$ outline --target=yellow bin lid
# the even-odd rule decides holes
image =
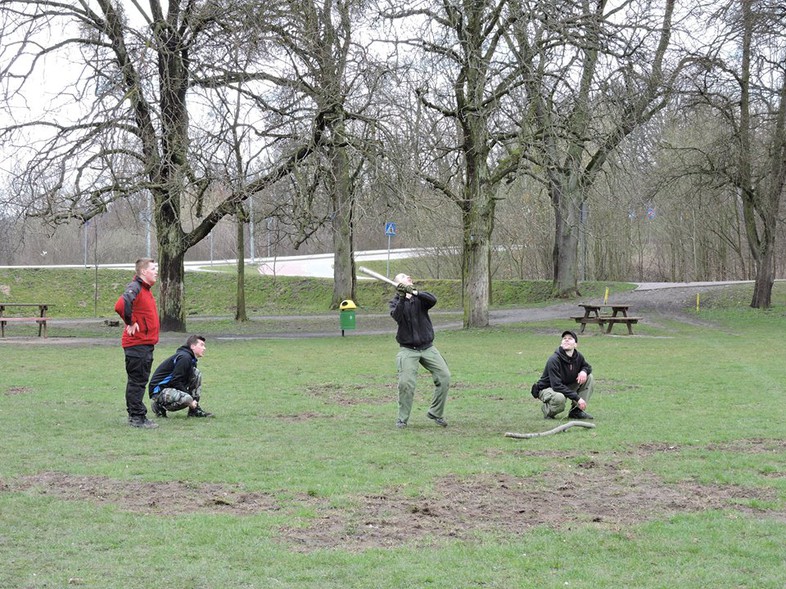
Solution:
[[[339,306],[340,310],[346,310],[355,309],[357,308],[355,304],[352,300],[347,299],[342,301]]]

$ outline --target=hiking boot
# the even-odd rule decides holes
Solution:
[[[167,412],[163,407],[159,405],[157,399],[153,398],[151,401],[151,408],[155,415],[160,418],[167,418]]]
[[[133,427],[147,429],[154,429],[158,427],[158,424],[150,420],[145,417],[129,417],[129,425]]]
[[[436,425],[443,427],[447,427],[448,425],[447,421],[441,417],[437,417],[433,416],[430,412],[427,412],[427,417],[435,422]]]
[[[593,416],[583,411],[577,407],[575,407],[569,412],[568,417],[571,419],[586,420],[590,420],[594,419]]]
[[[198,417],[202,418],[213,417],[213,414],[205,411],[199,406],[195,408],[189,408],[188,417]]]
[[[544,419],[555,419],[554,415],[550,413],[550,408],[548,404],[543,402],[541,407],[544,417]]]
[[[400,429],[403,429],[407,427],[407,422],[401,420],[397,420],[396,423],[396,427]]]

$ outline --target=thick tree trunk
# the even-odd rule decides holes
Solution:
[[[753,190],[743,192],[743,215],[745,222],[745,233],[754,262],[756,274],[754,290],[750,306],[754,308],[768,309],[771,305],[771,296],[775,273],[775,258],[777,219],[779,207],[780,184],[772,194],[768,194],[766,199],[762,198],[756,199],[752,197]],[[755,222],[758,211],[760,223]]]
[[[579,271],[578,260],[581,202],[581,198],[577,190],[563,189],[562,184],[552,185],[552,203],[555,214],[555,239],[553,253],[553,287],[555,296],[562,297],[567,297],[578,295],[578,275]]]
[[[779,207],[785,179],[784,156],[784,130],[786,126],[786,72],[781,79],[780,98],[773,140],[770,150],[768,175],[769,183],[756,180],[754,174],[758,164],[752,146],[759,131],[755,129],[751,113],[757,110],[751,106],[751,64],[755,62],[753,34],[756,28],[756,20],[752,2],[741,1],[743,32],[741,59],[740,85],[739,164],[739,185],[743,207],[743,215],[747,240],[756,266],[756,277],[751,307],[768,309],[771,303],[771,294],[774,278],[774,251]]]
[[[184,258],[185,252],[178,243],[167,239],[166,233],[159,235],[158,243],[159,259],[159,297],[158,302],[161,327],[161,331],[186,332],[185,310],[183,306],[184,294]]]
[[[772,253],[768,253],[757,266],[757,270],[752,299],[750,306],[754,308],[768,309],[771,305],[771,297],[774,280],[774,259]]]
[[[235,320],[243,322],[248,321],[245,302],[244,275],[244,254],[245,244],[244,233],[246,217],[242,205],[239,204],[237,218],[237,276]]]
[[[477,202],[464,214],[463,221],[464,228],[463,251],[463,295],[464,327],[485,327],[489,326],[490,282],[490,266],[491,244],[494,222],[495,201],[488,195],[478,195],[478,201],[483,200],[482,205]]]
[[[554,248],[553,253],[554,272],[553,287],[555,296],[567,298],[579,294],[578,287],[578,229],[564,223],[556,227]]]
[[[156,167],[151,169],[152,180],[161,187],[161,191],[154,195],[156,227],[158,238],[160,296],[159,307],[162,331],[186,332],[184,301],[184,257],[187,250],[185,235],[181,223],[181,203],[188,158],[188,135],[189,119],[186,99],[188,84],[188,65],[181,47],[177,29],[161,23],[155,30],[159,71],[161,122],[161,157]]]
[[[338,309],[342,300],[355,298],[356,282],[353,241],[353,220],[354,198],[349,166],[349,158],[345,147],[346,139],[343,121],[338,120],[332,130],[337,144],[331,151],[331,175],[327,182],[332,202],[332,232],[334,255],[334,283],[331,308]]]
[[[754,290],[750,306],[754,308],[767,309],[771,307],[771,297],[775,274],[775,235],[777,223],[777,216],[778,206],[777,197],[770,196],[769,209],[775,212],[771,217],[764,220],[760,239],[757,232],[755,224],[751,223],[747,224],[748,240],[754,259],[756,271]]]
[[[337,309],[344,299],[354,299],[356,290],[356,280],[351,221],[351,211],[344,214],[337,214],[333,221],[334,269],[334,284],[331,305],[331,309]],[[351,208],[351,203],[346,203],[346,206]]]

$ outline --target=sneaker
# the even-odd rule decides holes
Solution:
[[[145,417],[129,417],[129,425],[133,427],[147,429],[154,429],[158,427],[158,424],[150,420]]]
[[[396,423],[396,427],[400,429],[403,429],[407,427],[407,422],[401,420],[397,420]]]
[[[167,413],[165,409],[158,404],[157,400],[154,397],[151,401],[151,408],[155,415],[160,418],[168,418]]]
[[[581,410],[577,407],[575,407],[569,412],[568,417],[572,419],[585,420],[590,420],[594,419],[593,416]]]
[[[544,419],[555,419],[554,415],[550,413],[550,408],[548,404],[543,402],[541,406],[544,417]]]
[[[189,408],[188,417],[198,417],[202,418],[213,417],[213,414],[205,411],[199,406],[196,408]]]
[[[433,416],[430,412],[427,412],[427,417],[435,422],[435,424],[440,426],[443,427],[447,427],[448,425],[447,421],[441,417],[437,417]]]

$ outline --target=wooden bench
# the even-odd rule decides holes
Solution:
[[[26,323],[34,322],[38,324],[38,336],[47,338],[47,323],[48,319],[46,315],[47,310],[51,305],[47,304],[33,303],[0,303],[0,337],[5,337],[5,329],[7,323]],[[5,316],[5,310],[8,308],[15,308],[18,307],[25,308],[34,307],[38,309],[38,316]]]
[[[599,324],[602,328],[604,322],[603,317],[583,316],[573,316],[570,318],[577,322],[582,324],[581,332],[583,332],[586,324]]]
[[[637,323],[643,318],[630,316],[626,315],[630,305],[619,303],[604,303],[600,304],[592,303],[582,303],[578,305],[584,309],[584,314],[581,316],[571,316],[571,319],[581,324],[580,333],[583,333],[587,324],[598,324],[601,333],[610,333],[614,325],[618,323],[622,323],[626,324],[629,335],[633,335],[632,325]],[[612,310],[612,314],[600,314],[604,308]]]
[[[638,321],[642,319],[641,317],[623,316],[618,316],[616,317],[607,317],[603,318],[603,321],[608,324],[606,331],[606,333],[610,333],[614,324],[620,323],[624,323],[627,325],[628,333],[629,335],[633,335],[632,325],[638,323]]]
[[[631,336],[633,333],[631,325],[638,323],[638,321],[643,319],[641,317],[623,316],[599,316],[597,317],[575,316],[570,317],[582,326],[581,332],[583,332],[586,324],[597,324],[604,333],[610,333],[614,324],[621,323],[625,323],[628,328],[628,332]],[[604,332],[604,324],[606,328]]]

